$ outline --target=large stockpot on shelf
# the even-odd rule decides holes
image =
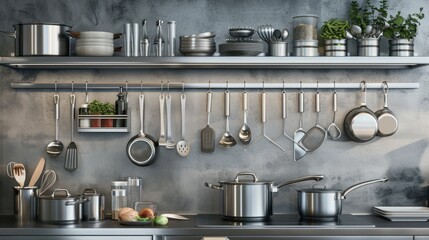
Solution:
[[[38,196],[38,220],[42,222],[56,224],[72,224],[79,223],[82,219],[82,203],[88,201],[80,196],[71,195],[66,189],[55,189],[51,196]],[[58,194],[61,192],[66,194]]]
[[[345,199],[347,194],[356,189],[370,184],[381,182],[385,182],[389,180],[388,178],[383,178],[379,179],[376,179],[363,182],[353,185],[343,191],[338,189],[317,188],[298,190],[298,211],[301,217],[305,219],[318,220],[335,220],[341,215],[342,211],[342,200]]]
[[[69,56],[70,50],[70,37],[66,34],[72,27],[64,24],[50,23],[21,23],[13,25],[15,32],[10,32],[0,31],[0,33],[16,39],[15,40],[15,56]]]
[[[255,174],[251,172],[239,172],[233,181],[219,181],[220,185],[216,185],[205,183],[206,186],[213,189],[221,190],[222,192],[223,216],[229,219],[240,221],[262,220],[268,218],[273,214],[272,205],[272,192],[278,192],[278,188],[291,184],[304,181],[312,180],[319,181],[323,179],[324,175],[309,176],[298,178],[289,181],[285,181],[276,186],[272,181],[259,181]],[[242,179],[243,176],[251,176],[252,180],[246,179]]]

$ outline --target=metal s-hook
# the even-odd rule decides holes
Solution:
[[[169,96],[170,92],[170,81],[167,81],[167,93]]]
[[[184,92],[185,88],[185,84],[183,80],[182,82],[182,94],[184,94],[185,90]]]
[[[333,82],[334,88],[333,94],[334,93],[336,93],[336,81]]]
[[[74,81],[72,81],[71,86],[71,91],[73,95],[74,93]]]
[[[243,86],[244,84],[243,92],[246,93],[246,81],[244,81]]]
[[[319,93],[319,83],[317,80],[316,85],[316,92]]]
[[[302,81],[300,81],[300,93],[303,93]]]
[[[143,94],[143,81],[141,81],[140,87],[141,93],[139,94]]]
[[[88,104],[89,103],[88,90],[88,81],[86,81],[85,86],[85,103]]]
[[[386,81],[383,81],[382,84],[382,88],[385,94],[388,94],[389,89],[388,85]]]
[[[282,85],[283,83],[283,88],[282,93],[286,93],[285,88],[285,84],[283,80]]]
[[[360,86],[362,92],[366,92],[367,90],[367,86],[365,81],[361,81]]]
[[[57,81],[55,81],[54,85],[55,89],[55,93],[57,93]]]
[[[211,92],[211,81],[209,81],[208,84],[208,92]]]
[[[161,91],[161,95],[163,95],[163,81],[161,81],[160,85]]]

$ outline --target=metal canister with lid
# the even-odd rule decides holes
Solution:
[[[111,212],[111,216],[112,220],[118,220],[118,213],[120,208],[128,207],[127,206],[127,188],[128,184],[127,181],[112,181],[111,184],[111,207],[112,211]]]
[[[104,194],[100,194],[94,189],[85,189],[83,193],[83,197],[88,200],[82,204],[82,216],[84,221],[97,221],[104,220],[105,204],[105,198]]]

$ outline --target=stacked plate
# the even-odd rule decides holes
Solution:
[[[263,44],[260,42],[253,42],[249,41],[247,42],[241,41],[243,42],[236,42],[233,41],[225,43],[219,45],[219,53],[224,56],[256,56],[262,53],[263,53]]]
[[[214,40],[215,34],[214,32],[204,32],[206,33],[201,33],[188,36],[181,36],[180,39],[180,46],[179,50],[183,55],[188,56],[209,56],[213,55],[216,51],[216,44]]]
[[[400,207],[374,206],[373,209],[374,213],[378,215],[386,218],[392,221],[427,221],[429,218],[429,208],[427,207]]]
[[[79,56],[112,56],[114,52],[113,33],[108,32],[90,31],[85,32],[80,32],[80,35],[76,42],[76,54]]]

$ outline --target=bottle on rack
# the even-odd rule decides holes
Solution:
[[[79,115],[89,115],[89,110],[88,105],[87,103],[83,103],[80,107],[79,110]],[[90,119],[86,118],[80,118],[79,123],[79,127],[82,128],[89,128],[90,126]]]
[[[115,103],[116,116],[117,115],[126,115],[127,113],[127,108],[125,98],[126,96],[124,92],[122,87],[120,87],[120,91],[117,96],[118,98]],[[115,127],[125,127],[126,125],[126,119],[116,119],[115,122]]]

